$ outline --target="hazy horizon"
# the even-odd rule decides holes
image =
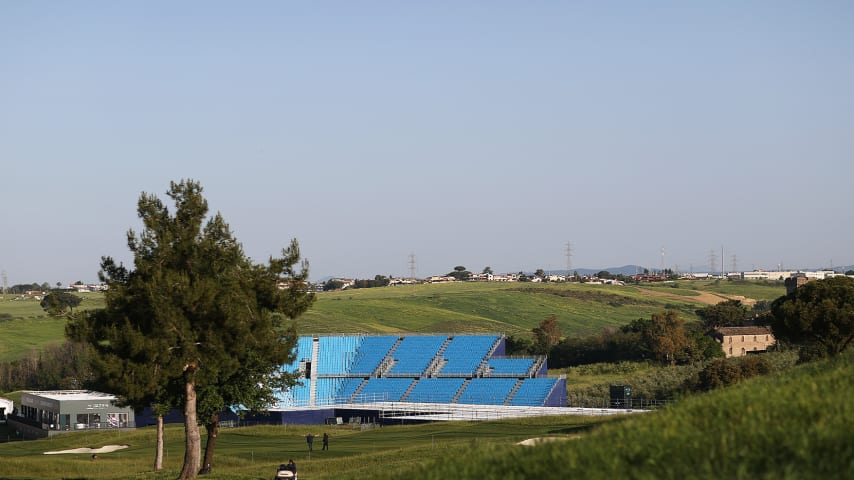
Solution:
[[[191,178],[201,182],[212,212],[220,211],[251,258],[263,262],[297,237],[314,279],[332,276],[410,275],[410,253],[416,256],[416,276],[444,274],[461,264],[478,273],[487,265],[497,272],[566,269],[567,242],[572,242],[572,268],[604,268],[633,264],[659,269],[663,247],[665,267],[683,271],[709,269],[711,253],[730,270],[734,254],[738,270],[802,269],[854,264],[854,188],[854,3],[837,1],[797,2],[446,2],[410,3],[388,2],[63,2],[35,1],[0,3],[0,192],[0,266],[10,283],[96,281],[101,255],[132,264],[126,244],[127,229],[141,230],[135,207],[141,191],[165,196],[170,181]]]

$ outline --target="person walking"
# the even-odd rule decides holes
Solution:
[[[313,449],[313,442],[315,435],[310,433],[306,436],[306,440],[308,448],[309,453],[311,453]]]
[[[327,432],[324,432],[323,436],[322,437],[322,450],[329,450],[329,436]]]

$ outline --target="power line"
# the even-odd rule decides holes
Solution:
[[[414,253],[410,253],[408,263],[409,266],[410,278],[415,278],[417,269],[416,268],[416,258]]]
[[[572,268],[572,249],[571,242],[567,242],[566,247],[566,255],[565,253],[567,260],[567,269],[566,274],[568,278],[571,274]]]

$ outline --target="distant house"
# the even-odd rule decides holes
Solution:
[[[769,327],[763,326],[743,326],[741,327],[719,327],[712,331],[711,336],[721,344],[726,357],[735,357],[764,352],[777,343]]]

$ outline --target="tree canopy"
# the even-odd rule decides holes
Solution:
[[[71,293],[57,289],[52,291],[41,300],[40,305],[50,316],[61,316],[67,313],[72,314],[74,309],[81,303],[82,299]]]
[[[293,360],[296,331],[292,321],[309,308],[315,298],[307,289],[308,264],[300,259],[297,241],[293,239],[278,258],[271,257],[266,264],[257,264],[248,258],[219,213],[208,218],[208,206],[199,183],[187,180],[171,183],[167,194],[175,204],[174,214],[154,195],[141,193],[137,211],[144,227],[140,234],[128,231],[128,245],[134,257],[134,268],[130,270],[109,257],[102,257],[100,277],[107,285],[105,308],[72,321],[66,330],[69,337],[87,341],[97,352],[95,367],[111,390],[125,397],[129,403],[162,402],[183,405],[186,431],[184,463],[180,478],[194,478],[200,471],[199,412],[207,424],[210,413],[235,404],[257,406],[271,398],[273,390],[295,382],[290,375],[280,373],[280,366]]]
[[[446,275],[454,278],[459,281],[467,280],[473,274],[467,270],[465,266],[457,265],[459,266],[455,266],[453,271]]]
[[[772,303],[771,327],[775,337],[801,346],[811,356],[834,356],[849,347],[854,341],[854,279],[841,276],[808,282],[787,295],[779,298]]]
[[[740,326],[744,325],[750,321],[750,311],[744,307],[739,300],[728,300],[714,305],[710,305],[700,309],[696,310],[696,314],[700,317],[704,325],[708,329],[713,329],[719,327],[736,326]]]
[[[562,333],[557,321],[557,318],[554,314],[541,321],[539,326],[532,329],[533,336],[532,349],[535,354],[547,355],[553,347],[559,343],[562,337]]]

